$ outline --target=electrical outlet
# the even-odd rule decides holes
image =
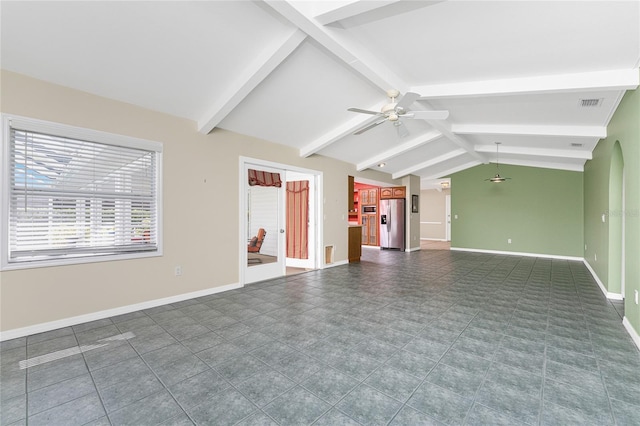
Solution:
[[[594,261],[597,261],[597,254],[594,254]]]
[[[638,305],[639,303],[639,294],[638,290],[634,290],[635,304]]]
[[[181,266],[176,266],[174,270],[175,276],[181,276],[182,274],[182,270]]]
[[[508,239],[508,244],[511,244],[512,242],[511,238]]]

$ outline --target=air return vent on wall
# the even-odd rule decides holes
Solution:
[[[587,99],[580,99],[580,106],[585,108],[598,107],[601,105],[603,98],[589,98]]]

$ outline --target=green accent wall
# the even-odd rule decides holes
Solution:
[[[608,274],[608,292],[619,294],[621,293],[623,242],[623,180],[624,164],[620,144],[617,140],[614,144],[609,172],[609,207],[605,217],[605,222],[608,217],[609,241],[608,253],[607,260],[609,269]]]
[[[591,266],[609,293],[620,293],[622,273],[625,279],[625,316],[636,332],[640,334],[640,305],[635,305],[634,292],[640,290],[640,209],[640,90],[626,92],[607,128],[607,138],[600,141],[593,152],[593,159],[585,164],[584,178],[585,186],[585,243],[587,247],[584,253],[584,258]],[[624,250],[625,266],[622,272],[619,259],[623,256],[620,252],[622,220],[624,217]],[[624,209],[622,209],[620,172],[623,167]],[[605,223],[600,219],[605,213]]]
[[[484,180],[495,175],[496,165],[487,163],[451,175],[452,213],[452,247],[577,257],[583,257],[583,173],[577,172],[520,166],[500,165],[500,175],[511,179],[503,183],[492,183]]]
[[[609,268],[608,260],[609,246],[609,227],[607,222],[601,221],[604,214],[606,219],[609,208],[610,170],[612,146],[607,147],[605,141],[600,141],[594,150],[592,160],[586,162],[584,175],[585,197],[584,217],[585,229],[585,244],[584,257],[606,287]]]

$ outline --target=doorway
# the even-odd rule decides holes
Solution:
[[[321,211],[322,181],[322,172],[256,159],[240,157],[240,205],[241,219],[239,228],[240,232],[240,281],[241,285],[279,277],[286,275],[288,269],[294,271],[316,269],[321,263],[319,258],[322,230]],[[297,214],[296,220],[288,220],[292,214]],[[297,203],[293,208],[291,203]]]

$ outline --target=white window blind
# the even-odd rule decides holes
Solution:
[[[8,263],[36,262],[44,260],[76,258],[135,253],[153,252],[158,250],[158,181],[159,153],[154,150],[60,136],[9,126],[9,132]]]

